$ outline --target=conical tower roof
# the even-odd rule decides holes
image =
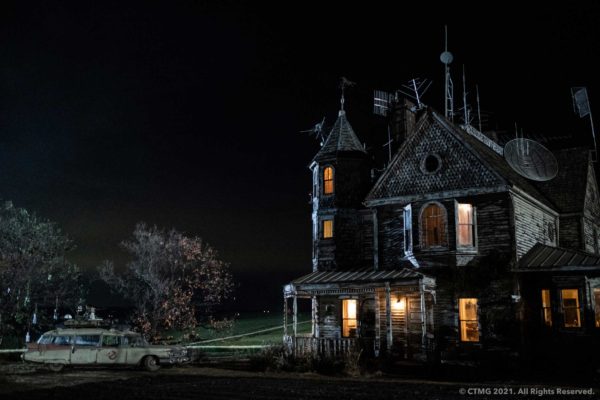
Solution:
[[[314,158],[314,161],[318,161],[335,155],[340,152],[358,152],[366,155],[366,152],[346,117],[345,111],[341,110],[333,127],[324,144]]]

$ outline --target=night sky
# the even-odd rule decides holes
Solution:
[[[443,48],[444,23],[448,25],[457,105],[461,94],[461,66],[466,65],[468,89],[474,101],[474,85],[479,84],[482,109],[494,112],[498,128],[512,132],[516,121],[528,136],[570,136],[569,143],[589,143],[589,121],[576,119],[571,107],[570,86],[587,86],[593,111],[600,115],[600,6],[544,8],[526,12],[508,4],[463,10],[435,8],[389,8],[385,5],[331,6],[281,2],[275,7],[241,2],[146,2],[112,5],[108,2],[1,4],[0,9],[0,197],[56,222],[78,244],[69,259],[89,270],[104,260],[127,261],[118,244],[129,236],[138,220],[205,238],[230,264],[238,285],[237,299],[247,307],[278,309],[282,284],[310,271],[310,204],[311,177],[307,166],[318,149],[318,141],[298,131],[308,129],[325,116],[331,126],[339,108],[339,77],[345,76],[358,84],[347,92],[347,115],[359,137],[368,143],[377,121],[371,114],[373,89],[395,90],[414,76],[434,80],[423,102],[443,111],[443,66],[438,58]]]

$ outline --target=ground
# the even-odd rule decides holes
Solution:
[[[543,398],[565,398],[556,393],[557,385],[549,384],[503,383],[499,382],[477,383],[438,381],[434,380],[375,375],[360,378],[330,377],[313,374],[283,373],[262,373],[203,367],[191,365],[172,368],[164,368],[154,374],[135,369],[72,369],[56,374],[37,366],[16,362],[6,362],[0,365],[0,399],[83,399],[87,400],[102,399],[274,399],[296,400],[309,399],[458,399],[539,398],[543,390],[553,390],[555,394],[547,394]],[[593,394],[569,395],[571,399],[585,398],[594,399],[600,392],[596,386]],[[593,385],[566,385],[561,388],[589,390]],[[520,389],[523,394],[526,389],[530,395],[518,395]]]

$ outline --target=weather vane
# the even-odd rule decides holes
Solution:
[[[325,117],[322,118],[321,122],[315,124],[311,129],[299,131],[302,133],[307,133],[310,135],[314,135],[319,141],[322,147],[326,139],[325,128]]]
[[[344,95],[345,93],[345,89],[348,87],[352,87],[356,85],[356,83],[349,80],[345,77],[341,77],[340,80],[340,84],[339,86],[341,90],[341,111],[344,111],[344,105],[345,99]]]

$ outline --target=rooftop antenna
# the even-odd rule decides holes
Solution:
[[[482,126],[481,118],[480,101],[478,85],[476,85],[476,93],[477,107],[478,119],[478,123],[479,131],[483,133]]]
[[[597,146],[594,127],[593,123],[593,119],[591,109],[586,87],[572,87],[571,90],[573,100],[573,104],[575,112],[582,118],[589,115],[592,134],[594,145],[594,150],[590,153],[592,153],[592,161],[597,163]]]
[[[453,116],[454,112],[453,107],[453,83],[451,79],[449,65],[453,62],[453,57],[452,53],[448,51],[448,42],[447,25],[445,25],[445,43],[444,52],[441,53],[440,58],[441,62],[445,65],[445,117],[453,121]]]
[[[339,86],[341,90],[341,98],[340,102],[341,106],[340,110],[339,115],[343,115],[345,113],[344,108],[345,98],[344,96],[346,87],[352,87],[356,85],[356,83],[351,81],[344,77],[340,77],[340,84]]]
[[[470,117],[467,102],[466,81],[465,66],[463,63],[463,110],[464,114],[463,119],[464,117],[464,125],[470,125]]]
[[[315,124],[311,129],[299,131],[302,133],[307,133],[310,135],[314,135],[319,141],[322,147],[326,139],[325,126],[325,117],[323,117],[322,121],[318,123]]]
[[[423,103],[421,102],[421,98],[430,87],[432,82],[427,79],[414,78],[407,83],[403,85],[404,90],[399,90],[397,91],[413,99],[417,102],[417,108],[420,109],[423,107]]]

